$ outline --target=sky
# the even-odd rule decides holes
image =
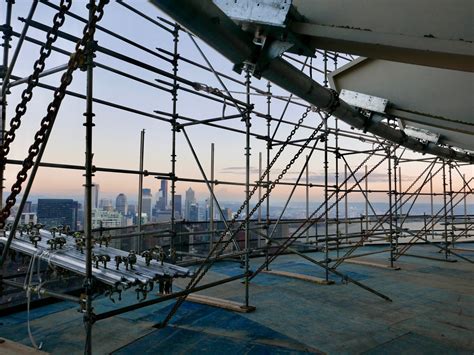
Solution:
[[[93,132],[94,166],[138,170],[140,130],[145,129],[145,170],[166,173],[171,172],[171,127],[169,123],[94,103],[95,125]],[[223,181],[245,182],[245,135],[196,124],[186,129],[206,174],[210,174],[210,145],[215,143],[215,179]],[[78,165],[84,165],[85,128],[84,123],[85,100],[67,96],[63,103],[42,161]],[[169,93],[130,80],[97,67],[94,71],[94,96],[153,115],[155,110],[171,112],[171,98]],[[141,18],[116,2],[110,1],[100,25],[157,53],[162,53],[157,48],[168,51],[173,49],[172,37],[156,25]],[[68,197],[82,199],[84,178],[81,171],[40,168],[31,194],[32,198],[43,197]],[[52,91],[36,88],[8,158],[23,160],[48,104],[52,98]],[[180,115],[200,119],[236,114],[234,108],[179,91],[177,108]],[[93,180],[100,185],[102,197],[113,198],[123,191],[130,201],[135,201],[138,193],[138,175],[124,174],[96,173]],[[99,45],[121,53],[168,72],[172,70],[170,63],[123,42],[99,30],[96,35]],[[177,134],[177,169],[177,177],[202,178],[201,173],[181,132]],[[101,53],[97,53],[97,62],[156,84],[156,79],[171,82],[167,78]],[[23,78],[31,73],[34,62],[39,55],[39,46],[25,41],[13,74]],[[184,62],[180,60],[178,76],[220,89],[220,85],[212,74]],[[233,72],[231,63],[197,38],[198,43],[216,70],[243,81],[243,76]],[[265,141],[251,138],[251,181],[258,180],[259,152],[263,154],[263,166],[266,158]],[[207,66],[204,60],[187,34],[180,32],[179,54]],[[310,182],[320,184],[324,182],[323,151],[315,151],[309,163]],[[219,199],[238,201],[244,199],[244,187],[217,185],[216,194]],[[387,165],[385,161],[370,177],[370,190],[387,189]],[[418,163],[402,164],[402,184],[407,187],[427,165]],[[26,17],[31,3],[26,0],[14,3],[13,25],[15,32],[20,32],[24,25],[17,17]],[[194,184],[177,181],[177,194],[183,194],[191,186],[200,200],[207,198],[209,194],[204,184]],[[131,1],[125,1],[157,21],[157,16],[165,16],[146,0]],[[40,3],[34,16],[35,21],[50,25],[56,10]],[[77,37],[82,33],[83,24],[68,16],[61,30]],[[296,153],[297,147],[287,147],[271,175],[273,179]],[[12,88],[8,100],[8,121],[12,117],[24,84]],[[339,143],[341,147],[357,150],[372,149],[372,144],[341,137]],[[69,90],[84,94],[86,85],[84,72],[77,71]],[[47,60],[46,70],[67,63],[66,55],[54,52]],[[295,123],[305,110],[302,106],[290,105],[284,119]],[[252,131],[265,136],[267,127],[265,119],[252,115]],[[302,155],[284,179],[289,182],[295,181],[304,163]],[[285,201],[291,188],[283,186],[276,188],[272,195],[273,201]],[[256,111],[266,114],[266,96],[252,95]],[[18,170],[18,166],[8,165],[5,184],[8,192]],[[87,17],[86,0],[73,2],[72,12]],[[271,115],[280,117],[285,102],[272,99]],[[145,177],[144,186],[156,193],[160,182],[152,177]],[[304,123],[314,128],[321,121],[317,113],[310,113]],[[41,78],[41,82],[57,87],[60,73]],[[225,126],[241,130],[245,129],[244,123],[237,119],[224,121]],[[275,136],[283,141],[290,132],[291,125],[283,124]],[[71,52],[75,44],[60,38],[54,45]],[[324,189],[312,187],[309,192],[312,199],[322,200]],[[45,33],[32,27],[27,35],[44,41]],[[363,154],[347,155],[352,168],[360,162]],[[295,134],[295,139],[306,138],[313,129],[302,128]],[[225,79],[230,91],[243,92],[243,87]],[[252,84],[266,91],[267,81],[252,78]],[[330,182],[334,180],[335,160],[330,156],[329,164]],[[293,200],[302,201],[305,197],[305,188],[299,187]],[[370,198],[376,201],[386,201],[386,193],[373,193]],[[434,178],[434,191],[442,191],[441,175]],[[473,166],[461,168],[461,174],[473,177]],[[453,188],[459,188],[461,179],[453,172]],[[273,86],[272,94],[286,96],[287,92]],[[374,157],[367,162],[369,169],[382,158]],[[315,67],[323,67],[320,55],[312,62]],[[351,194],[352,201],[362,201],[362,194]],[[6,3],[0,2],[0,14],[4,18]],[[404,153],[408,157],[422,157],[415,153]],[[245,95],[234,93],[234,97],[245,100]],[[339,127],[345,129],[350,128],[340,122]],[[16,37],[12,43],[14,49],[17,42]],[[316,80],[322,81],[322,76],[316,76]],[[272,133],[276,126],[272,122]]]

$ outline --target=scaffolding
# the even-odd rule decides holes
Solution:
[[[243,311],[254,311],[250,296],[251,280],[267,270],[276,257],[286,253],[294,254],[325,270],[325,284],[331,284],[331,274],[391,302],[390,297],[345,274],[339,267],[345,262],[365,262],[357,258],[384,253],[386,265],[372,265],[396,270],[401,257],[423,257],[409,252],[413,245],[421,243],[440,251],[439,262],[474,262],[456,249],[459,241],[473,241],[473,217],[468,208],[473,192],[472,164],[413,152],[401,145],[367,132],[361,132],[331,115],[334,108],[324,109],[311,105],[267,81],[254,77],[252,63],[245,63],[239,75],[228,70],[229,65],[206,54],[209,50],[199,39],[179,24],[163,17],[146,14],[131,2],[90,1],[86,10],[82,4],[74,12],[71,1],[51,2],[47,0],[33,1],[26,18],[20,18],[23,27],[20,33],[13,26],[14,0],[5,0],[6,18],[3,27],[2,102],[2,181],[16,180],[7,199],[0,193],[2,211],[1,224],[4,231],[1,263],[5,287],[24,288],[21,274],[8,272],[8,262],[17,250],[34,260],[36,247],[19,220],[39,171],[71,171],[82,174],[85,194],[83,231],[78,231],[74,238],[84,241],[84,280],[82,296],[75,297],[37,285],[30,285],[27,291],[77,302],[83,312],[87,335],[85,353],[91,353],[92,324],[107,318],[172,299],[177,301],[159,326],[166,326],[189,294],[243,278]],[[110,294],[116,291],[112,285],[100,285],[93,273],[102,268],[94,252],[105,238],[116,248],[132,253],[143,263],[149,258],[164,261],[181,270],[193,269],[186,287],[180,291],[159,294],[134,304],[95,314],[92,300],[99,293]],[[161,136],[168,135],[170,165],[145,163],[145,130],[140,131],[139,169],[104,166],[94,163],[94,136],[97,120],[117,112],[152,122]],[[94,175],[138,177],[138,217],[135,226],[121,228],[92,228],[92,194]],[[56,121],[70,119],[59,114],[60,105],[78,105],[69,99],[79,100],[84,108],[84,164],[45,161],[43,155]],[[25,160],[11,158],[14,139],[33,94],[41,90],[54,95]],[[328,88],[328,73],[355,58],[347,54],[316,50],[310,57],[284,53],[280,59],[300,68],[301,72]],[[158,223],[141,223],[144,178],[170,181],[170,221]],[[243,149],[242,180],[217,179],[215,150],[222,152],[228,148],[209,140],[209,145],[195,143],[198,135],[206,134],[211,137],[218,132]],[[176,214],[177,186],[184,187],[191,184],[204,186],[209,196],[209,219],[203,222],[186,220]],[[242,264],[242,274],[211,282],[200,282],[215,262],[232,259]],[[119,24],[107,16],[126,16],[131,23],[144,25],[153,39],[159,39],[153,47],[122,33]],[[242,202],[231,218],[225,214],[219,192],[222,187],[240,190]],[[21,53],[26,45],[41,53],[30,76],[16,70],[18,61],[30,63]],[[296,195],[304,196],[304,217],[289,217]],[[121,90],[111,90],[114,99],[102,98],[107,92],[107,79],[113,76],[122,83]],[[138,87],[151,93],[141,100],[127,100],[128,91]],[[76,35],[62,28],[63,22],[84,26],[83,32]],[[41,10],[54,15],[53,23],[33,18]],[[349,205],[361,199],[364,212],[354,216]],[[395,129],[399,126],[394,118],[384,117],[385,123]],[[357,252],[361,246],[384,246],[369,252]],[[199,110],[205,104],[215,115],[203,116]],[[251,265],[252,257],[266,257],[262,265]],[[429,213],[416,205],[429,199]],[[21,238],[32,243],[29,248],[18,248]],[[14,206],[17,210],[12,223],[6,223]],[[314,176],[311,170],[321,166],[323,172]],[[284,196],[283,202],[273,202],[274,195]],[[5,173],[20,169],[15,179]],[[196,176],[185,171],[193,163]],[[50,56],[61,65],[47,65]],[[82,85],[72,85],[74,73]],[[136,287],[145,295],[148,291],[141,284]],[[52,235],[38,227],[37,234]],[[324,202],[314,202],[318,193]],[[71,232],[68,241],[74,243]],[[307,252],[317,253],[317,259]]]

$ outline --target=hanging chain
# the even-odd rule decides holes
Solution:
[[[15,140],[15,133],[21,124],[21,119],[27,111],[27,105],[33,96],[33,89],[37,86],[40,74],[44,71],[46,59],[51,55],[52,45],[57,40],[59,27],[60,29],[65,21],[65,15],[72,5],[72,0],[62,0],[59,7],[59,11],[55,15],[53,19],[53,27],[51,27],[46,36],[47,40],[42,46],[40,50],[40,57],[35,62],[33,66],[34,70],[32,74],[28,77],[27,86],[23,91],[21,95],[21,102],[16,106],[15,115],[10,122],[10,128],[8,132],[5,132],[4,140],[0,150],[0,160],[3,168],[6,164],[6,158],[10,150],[10,144]]]
[[[65,98],[67,88],[73,80],[73,72],[78,68],[84,65],[85,61],[86,48],[87,44],[94,34],[96,25],[102,18],[104,13],[103,8],[110,0],[100,0],[99,4],[95,7],[95,14],[91,21],[83,28],[83,37],[76,44],[75,51],[70,57],[66,71],[62,75],[60,85],[53,94],[54,98],[47,108],[47,113],[41,121],[41,128],[35,133],[34,142],[29,148],[27,158],[23,161],[22,168],[18,174],[16,182],[12,185],[10,194],[6,200],[5,206],[0,214],[0,228],[4,227],[6,219],[10,216],[11,210],[16,202],[16,198],[22,190],[22,185],[27,179],[29,169],[34,165],[34,160],[39,153],[43,145],[46,144],[63,99]],[[37,83],[38,79],[33,78],[32,82]],[[27,94],[27,102],[32,98]],[[26,111],[26,107],[19,112]],[[57,36],[56,32],[53,36]],[[39,65],[45,66],[40,63]]]
[[[237,211],[234,216],[230,223],[234,224],[248,203],[251,198],[255,193],[264,179],[269,173],[271,169],[278,159],[301,125],[312,109],[308,107],[292,130],[288,136],[285,141],[280,147],[278,151],[259,179],[258,183],[254,186],[249,194],[249,198],[244,201],[244,202]]]
[[[302,115],[278,151],[257,182],[250,192],[247,199],[244,201],[231,220],[228,225],[225,231],[221,234],[221,238],[219,240],[214,246],[209,255],[211,255],[216,251],[218,247],[220,242],[227,234],[232,228],[240,216],[242,212],[249,202],[263,181],[286,147],[307,116],[311,110],[310,106]],[[198,274],[204,266],[203,262],[197,272]]]
[[[271,184],[268,189],[248,215],[232,233],[223,245],[221,246],[223,239],[228,235],[236,221],[238,216],[249,202],[251,198],[270,170],[294,135],[296,131],[301,125],[312,108],[308,107],[283,144],[251,192],[229,224],[207,257],[200,266],[188,284],[186,290],[196,286],[202,279],[213,264],[213,260],[209,263],[211,257],[218,247],[221,247],[215,255],[219,256],[231,242],[237,233],[243,229],[253,214],[257,211],[260,206],[266,199],[274,188],[286,174],[291,167],[311,141],[321,129],[324,121],[319,124],[294,156],[278,176]],[[166,325],[179,308],[184,301],[186,297],[180,297],[177,301],[161,325]],[[327,114],[326,118],[330,116]]]

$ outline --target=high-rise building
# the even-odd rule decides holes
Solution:
[[[25,204],[22,212],[25,213],[32,213],[31,208],[32,210],[32,202],[27,200]]]
[[[142,213],[146,214],[148,218],[148,220],[150,220],[152,215],[152,196],[151,189],[147,188],[143,188],[145,189],[142,189]]]
[[[39,223],[44,224],[46,228],[56,227],[60,225],[68,225],[72,230],[76,230],[77,226],[77,219],[78,203],[70,199],[38,199],[37,219]]]
[[[92,208],[99,208],[99,194],[100,188],[99,184],[94,184],[92,187],[91,191],[92,197]]]
[[[198,221],[199,219],[199,205],[196,203],[192,203],[189,207],[189,215],[187,219],[190,221]]]
[[[121,227],[126,226],[126,218],[122,214],[117,211],[110,211],[98,209],[92,209],[92,228],[109,227]]]
[[[233,215],[232,209],[228,208],[224,208],[223,210],[223,214],[226,220],[228,221],[232,219]]]
[[[36,224],[37,222],[37,217],[36,213],[26,212],[25,212],[21,214],[20,221],[21,224],[27,224],[31,223]]]
[[[186,219],[190,219],[190,207],[191,205],[196,203],[195,193],[193,189],[190,187],[185,193],[185,217]]]
[[[116,202],[115,207],[116,205],[116,211],[120,213],[124,216],[127,215],[127,198],[125,194],[121,193],[116,197]]]
[[[105,199],[101,199],[99,203],[99,208],[108,211],[113,211],[113,204],[111,199],[109,199],[103,198]]]
[[[210,211],[209,200],[207,199],[206,198],[205,203],[204,217],[203,220],[205,221],[209,221],[210,219]]]
[[[134,204],[128,204],[127,211],[128,215],[133,217],[134,216],[135,216],[137,212],[136,205]]]
[[[168,181],[164,179],[162,179],[160,185],[158,200],[157,199],[156,205],[157,209],[161,211],[165,211],[167,209],[168,205]]]
[[[180,195],[175,195],[175,203],[174,201],[175,207],[175,218],[181,218],[182,216],[182,196]]]

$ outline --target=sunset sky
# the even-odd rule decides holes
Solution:
[[[138,169],[140,130],[146,129],[145,170],[167,173],[171,172],[171,126],[167,123],[95,103],[94,152],[94,164],[99,167]],[[187,131],[207,174],[210,174],[210,144],[215,142],[215,179],[244,182],[245,152],[245,135],[198,125],[189,127]],[[84,165],[84,123],[85,100],[67,96],[63,103],[43,160],[48,162]],[[98,67],[94,72],[94,95],[98,98],[152,114],[156,110],[171,112],[170,94],[122,77]],[[158,47],[169,51],[173,48],[172,36],[157,26],[139,17],[114,1],[106,7],[101,25],[152,50]],[[83,198],[83,172],[40,168],[31,196],[50,196]],[[48,103],[52,100],[52,91],[36,87],[33,98],[8,158],[23,160]],[[130,201],[136,200],[138,185],[138,175],[97,173],[93,181],[100,184],[102,197],[114,198],[120,192],[126,193]],[[218,117],[224,112],[221,104],[179,91],[178,114],[199,119]],[[98,31],[96,37],[100,45],[170,72],[172,66],[167,62]],[[202,178],[182,133],[177,134],[177,177]],[[98,52],[96,61],[153,83],[158,79],[170,82],[170,80]],[[31,73],[34,61],[39,55],[39,46],[26,42],[23,47],[13,74],[24,78]],[[221,88],[214,75],[180,61],[178,74],[190,80]],[[197,41],[216,69],[243,81],[243,76],[232,72],[232,64],[198,39]],[[187,34],[180,32],[179,54],[207,66]],[[262,152],[265,166],[266,150],[264,141],[253,138],[251,144],[251,181],[258,180],[258,153]],[[310,163],[310,182],[324,183],[323,151],[316,151]],[[217,185],[215,194],[222,200],[244,200],[244,187]],[[427,165],[419,163],[402,164],[403,186],[408,186]],[[370,178],[370,189],[387,189],[387,165],[385,161]],[[20,32],[24,24],[16,19],[28,15],[30,1],[17,1],[14,6],[13,27],[16,32]],[[56,11],[40,3],[33,19],[49,26]],[[177,193],[184,195],[184,191],[191,186],[196,191],[198,199],[207,198],[208,194],[205,184],[193,184],[177,181]],[[8,122],[12,116],[24,84],[12,88],[8,100]],[[76,36],[82,32],[83,24],[69,16],[61,30]],[[133,1],[134,6],[152,18],[163,15],[147,1]],[[373,145],[342,137],[339,142],[342,148],[369,150]],[[281,157],[272,174],[272,180],[298,150],[294,147],[289,147]],[[77,71],[69,90],[85,94],[85,73]],[[66,55],[53,53],[47,61],[46,70],[67,63]],[[252,119],[252,132],[266,135],[266,120],[254,115]],[[291,105],[284,119],[295,123],[304,111],[303,107]],[[18,170],[17,166],[7,165],[5,187],[8,192]],[[266,96],[251,96],[257,112],[266,113]],[[294,181],[304,163],[303,155],[286,177],[284,181]],[[72,12],[87,18],[86,1],[74,1]],[[286,200],[290,187],[280,187],[275,190],[272,198],[276,201]],[[272,99],[272,116],[279,118],[285,102]],[[145,177],[144,187],[152,188],[153,194],[158,191],[159,182],[152,177]],[[280,126],[276,138],[284,140],[291,130],[291,125]],[[237,119],[223,121],[226,126],[244,130],[244,123]],[[54,74],[40,81],[57,87],[61,74]],[[313,127],[320,123],[317,113],[310,113],[304,123]],[[75,44],[59,38],[55,45],[70,52]],[[352,168],[356,167],[364,156],[359,154],[347,156]],[[311,199],[322,200],[323,188],[311,188]],[[28,35],[43,41],[46,33],[32,28]],[[300,128],[294,139],[302,139],[312,134],[310,129]],[[227,80],[226,84],[231,91],[242,92],[244,88]],[[252,78],[252,84],[266,91],[266,81]],[[453,169],[453,189],[459,189],[461,179]],[[461,172],[469,178],[474,175],[474,167],[462,167]],[[386,201],[386,193],[370,195],[374,201]],[[305,189],[300,187],[294,201],[303,201]],[[440,174],[435,180],[435,190],[442,191]],[[332,182],[334,174],[334,160],[331,156],[329,167]],[[285,92],[273,86],[272,94],[287,96]],[[361,194],[352,194],[351,201],[362,201]],[[227,105],[225,115],[235,114],[236,110]],[[375,157],[368,161],[369,168],[382,158]],[[4,17],[6,4],[0,2],[0,14]],[[319,56],[312,64],[321,67],[323,62]],[[405,153],[405,157],[421,157],[421,154]],[[245,100],[243,94],[233,93],[234,97]],[[341,161],[340,181],[344,175]],[[340,128],[348,129],[347,125],[340,123]],[[277,124],[272,122],[272,132]],[[13,49],[18,41],[14,38]]]

